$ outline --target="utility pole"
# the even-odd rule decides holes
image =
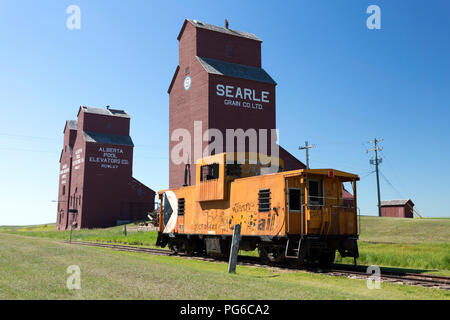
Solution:
[[[306,150],[306,164],[308,170],[309,168],[309,149],[314,148],[315,148],[315,145],[308,145],[308,141],[306,141],[304,147],[299,147],[299,150]]]
[[[375,151],[375,159],[371,159],[370,164],[375,164],[376,168],[377,187],[378,197],[378,212],[380,218],[381,216],[381,205],[380,192],[379,175],[379,171],[378,167],[381,162],[382,162],[382,158],[378,158],[378,151],[381,151],[382,149],[383,148],[378,145],[379,142],[383,141],[383,139],[378,139],[374,138],[374,140],[368,142],[373,143],[374,147],[373,149],[369,149],[365,152],[367,153],[371,151]]]

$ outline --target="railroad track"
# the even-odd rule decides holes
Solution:
[[[335,265],[331,268],[319,268],[313,265],[298,266],[293,264],[265,263],[261,261],[258,257],[244,256],[239,256],[238,260],[238,264],[244,265],[286,269],[307,271],[308,272],[340,276],[346,276],[351,278],[366,279],[373,274],[365,273],[365,267],[361,266]],[[409,272],[398,272],[381,268],[380,281],[389,282],[437,288],[446,290],[450,290],[450,277],[431,275],[418,274]],[[181,254],[176,254],[168,250],[127,245],[123,245],[91,242],[76,241],[72,241],[73,244],[106,248],[122,251],[146,253],[154,255],[171,256],[175,256],[206,261],[222,261],[226,263],[227,259],[204,256],[189,256]],[[69,241],[64,242],[69,243]]]
[[[89,242],[77,241],[68,242],[70,241],[64,241],[65,243],[78,244],[78,245],[91,246],[97,247],[108,248],[121,251],[136,252],[140,252],[157,255],[163,255],[167,256],[174,255],[171,251],[163,249],[149,248],[135,246],[127,245],[110,244],[104,243]]]
[[[420,285],[420,286],[437,288],[446,290],[450,290],[450,278],[442,276],[427,275],[411,273],[400,273],[396,274],[393,272],[388,272],[381,270],[380,281],[398,283],[413,285]],[[326,271],[328,273],[338,275],[343,275],[354,278],[366,279],[372,275],[365,272],[359,271],[341,269],[337,268],[334,268]]]
[[[420,281],[426,283],[434,284],[438,283],[444,285],[450,286],[450,277],[423,274],[407,272],[395,271],[391,271],[385,268],[382,271],[381,277],[383,278],[396,280],[396,279],[400,278],[406,281]],[[346,265],[337,265],[332,271],[347,273],[362,274],[367,276],[367,273],[365,272],[363,267],[359,266],[354,267]]]

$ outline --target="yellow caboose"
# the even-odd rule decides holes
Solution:
[[[246,153],[223,153],[200,159],[196,164],[195,185],[182,187],[177,189],[159,191],[160,207],[160,220],[157,244],[162,247],[169,245],[170,250],[192,254],[229,255],[234,225],[241,224],[240,250],[258,250],[260,257],[267,261],[280,262],[286,258],[297,259],[300,264],[306,261],[318,261],[325,266],[334,263],[336,249],[343,256],[358,257],[358,221],[356,201],[356,182],[360,178],[356,175],[332,169],[306,169],[283,171],[283,162],[276,158]],[[349,182],[353,189],[353,199],[344,201],[343,192],[343,182]]]

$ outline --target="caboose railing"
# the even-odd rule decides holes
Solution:
[[[359,207],[357,210],[352,206],[320,205],[311,205],[303,204],[301,214],[301,234],[304,234],[305,230],[302,223],[306,223],[307,213],[311,211],[320,211],[320,224],[318,228],[318,235],[329,235],[331,230],[335,230],[336,234],[359,234],[360,226]],[[343,218],[346,222],[348,218],[353,220],[353,226],[352,230],[347,229],[347,223],[340,225]],[[351,219],[348,215],[348,213],[352,213],[358,211],[358,215]],[[311,230],[306,230],[306,232],[311,233]],[[335,214],[335,218],[333,220],[333,213]]]

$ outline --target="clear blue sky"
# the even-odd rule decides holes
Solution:
[[[450,1],[378,1],[349,0],[345,1],[157,1],[46,1],[0,0],[0,7],[0,201],[0,225],[46,223],[55,221],[58,181],[59,159],[65,119],[74,119],[80,105],[121,107],[131,114],[131,135],[135,143],[134,176],[157,191],[168,186],[168,87],[178,61],[178,43],[176,39],[185,17],[221,26],[226,17],[230,22],[230,28],[254,33],[263,40],[262,49],[263,68],[277,81],[277,121],[281,145],[304,161],[304,153],[296,149],[307,140],[318,146],[311,153],[311,167],[331,167],[360,174],[362,178],[358,191],[361,214],[377,215],[375,174],[364,176],[372,170],[366,150],[370,146],[366,142],[375,137],[384,138],[381,171],[395,188],[382,179],[382,199],[411,198],[424,216],[450,216],[447,201],[450,194],[450,149]],[[381,7],[381,30],[368,30],[366,8],[372,3]],[[81,8],[81,30],[68,30],[66,8],[73,3]]]

